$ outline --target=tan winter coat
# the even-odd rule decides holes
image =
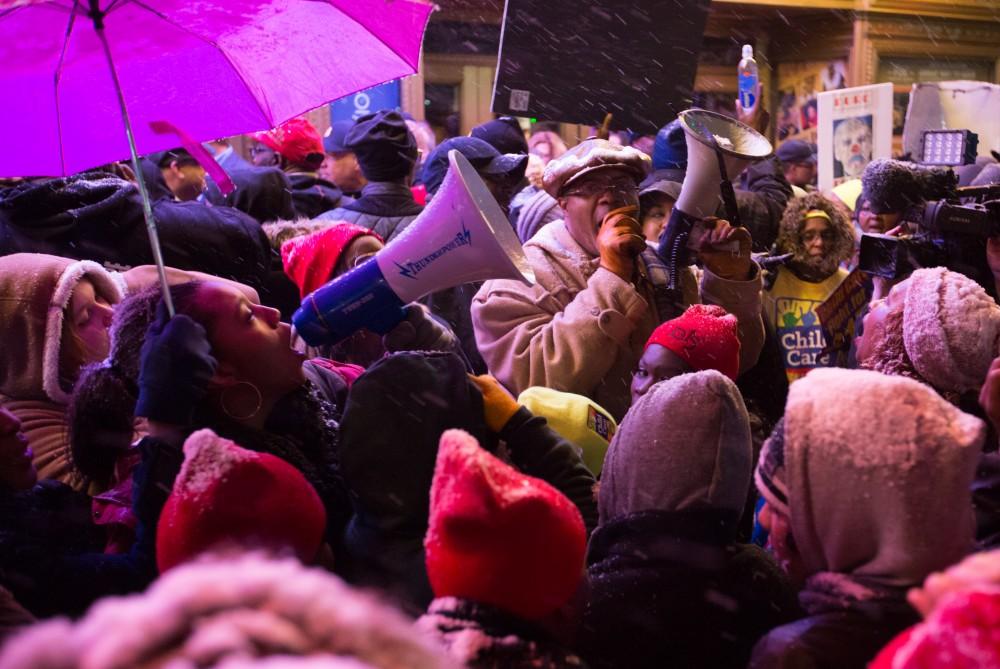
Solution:
[[[572,238],[561,219],[545,226],[523,247],[536,276],[536,285],[529,288],[514,280],[487,280],[473,300],[472,313],[477,345],[491,373],[516,395],[534,385],[588,396],[620,420],[629,406],[631,376],[650,334],[663,320],[652,303],[632,284],[605,269]],[[763,344],[764,332],[761,316],[760,273],[748,281],[726,281],[705,270],[700,287],[700,300],[721,306],[739,319],[741,344],[741,372],[755,364]],[[699,295],[692,273],[687,272],[682,285],[686,303],[699,302]]]

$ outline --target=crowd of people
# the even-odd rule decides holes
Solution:
[[[176,314],[169,314],[144,228],[136,174],[122,163],[65,178],[23,178],[0,187],[0,668],[207,667],[683,667],[772,669],[1000,667],[1000,305],[1000,239],[976,239],[976,261],[915,266],[890,278],[860,266],[861,233],[904,241],[918,231],[924,204],[957,183],[1000,183],[996,163],[933,171],[902,160],[879,159],[832,193],[816,190],[814,148],[793,140],[733,178],[736,203],[720,203],[679,271],[660,248],[689,174],[685,124],[672,120],[654,137],[590,138],[569,147],[554,127],[501,117],[436,145],[426,124],[385,109],[332,127],[324,137],[304,118],[250,137],[248,160],[226,139],[205,146],[238,187],[226,195],[185,149],[143,158]],[[509,219],[535,277],[533,286],[502,278],[441,290],[405,307],[403,320],[383,336],[363,328],[344,340],[311,347],[288,322],[312,291],[370,261],[418,220],[446,183],[452,150],[464,155]],[[852,332],[833,341],[825,303],[849,287],[862,298]],[[766,133],[767,114],[739,108],[739,121]],[[741,226],[725,220],[735,204]]]

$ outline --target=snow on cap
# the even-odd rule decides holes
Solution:
[[[206,429],[191,434],[184,444],[185,461],[175,481],[173,490],[162,510],[157,530],[157,562],[161,572],[191,559],[204,551],[226,543],[293,551],[304,563],[312,562],[322,542],[326,523],[325,509],[317,493],[299,471],[284,461],[270,454],[248,451]]]
[[[997,342],[1000,335],[1000,308],[979,284],[962,274],[939,267],[917,270],[909,278],[903,313],[903,336],[906,352],[918,373],[937,389],[961,393],[980,388],[997,353]]]
[[[717,305],[696,304],[689,307],[681,316],[665,322],[654,330],[647,342],[645,348],[655,344],[663,346],[682,358],[695,371],[715,369],[735,381],[739,370],[740,342],[737,333],[738,325],[736,317]]]
[[[973,534],[970,488],[985,434],[985,424],[941,398],[932,388],[915,380],[868,370],[817,369],[790,387],[784,422],[784,461],[792,532],[808,574],[836,572],[864,578],[886,586],[915,586],[931,572],[954,563],[970,550]]]
[[[428,576],[437,597],[458,597],[494,606],[530,621],[544,617],[570,601],[582,578],[586,545],[586,533],[581,514],[568,498],[544,481],[524,475],[481,448],[474,437],[461,430],[448,430],[441,436],[432,487],[430,521],[424,543]]]
[[[922,623],[905,631],[886,647],[870,666],[874,669],[890,669],[894,667],[905,667],[909,669],[977,669],[1000,666],[1000,589],[995,586],[981,586],[976,589],[952,595]]]
[[[543,183],[545,191],[553,197],[557,197],[563,188],[584,175],[595,170],[615,167],[624,169],[631,173],[638,185],[651,170],[651,160],[648,155],[632,147],[623,147],[604,139],[587,139],[548,163],[543,174]]]

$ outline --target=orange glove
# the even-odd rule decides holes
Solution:
[[[612,210],[605,216],[597,235],[597,243],[601,266],[617,275],[625,281],[631,281],[635,272],[636,258],[647,247],[640,225],[636,217],[638,213],[638,207],[631,205]]]
[[[518,410],[520,407],[515,399],[493,376],[487,375],[474,376],[468,375],[483,394],[485,420],[489,429],[496,433],[500,432]]]

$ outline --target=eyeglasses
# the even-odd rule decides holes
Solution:
[[[250,148],[249,153],[252,155],[263,153],[274,152],[271,148],[264,146],[254,146]]]
[[[611,180],[597,179],[589,179],[575,185],[561,194],[564,196],[577,196],[587,198],[597,196],[609,191],[615,192],[627,195],[637,195],[638,189],[634,180],[624,177]]]
[[[822,239],[825,242],[833,242],[836,238],[835,233],[831,230],[817,231],[814,230],[805,232],[801,235],[803,242],[810,243],[814,241],[818,238]]]

